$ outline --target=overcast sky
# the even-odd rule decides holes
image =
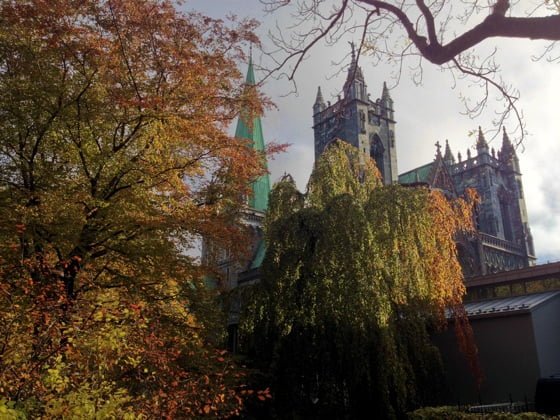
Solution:
[[[528,135],[524,141],[524,150],[518,149],[529,218],[539,264],[560,260],[560,129],[560,66],[558,62],[534,61],[530,57],[542,53],[545,43],[521,40],[486,41],[483,49],[498,46],[498,57],[504,79],[518,88],[521,93],[520,107],[523,111]],[[464,82],[454,86],[453,78],[435,66],[424,62],[424,78],[421,86],[416,86],[407,75],[406,70],[397,86],[392,78],[394,69],[386,65],[375,66],[363,56],[360,61],[372,100],[380,97],[383,81],[387,81],[394,101],[398,164],[399,174],[432,161],[434,157],[436,140],[443,144],[448,139],[453,153],[461,152],[464,157],[469,147],[473,153],[476,137],[468,135],[480,125],[485,130],[490,130],[495,108],[491,108],[475,121],[461,114],[463,109],[459,94],[476,96],[480,91]],[[289,150],[269,163],[272,181],[276,181],[285,172],[293,175],[301,191],[305,188],[314,160],[312,120],[312,107],[319,84],[326,100],[335,101],[342,88],[346,73],[333,63],[342,61],[349,53],[349,45],[343,41],[332,47],[317,46],[296,73],[298,93],[285,96],[293,87],[286,81],[269,79],[263,87],[264,92],[274,101],[278,109],[268,111],[263,120],[265,140],[291,144]],[[223,17],[230,13],[257,18],[262,24],[258,31],[265,48],[271,46],[266,34],[277,25],[289,34],[287,27],[292,21],[287,14],[265,14],[259,0],[189,0],[183,7],[187,10],[195,10],[212,17]],[[489,144],[499,150],[503,139],[499,136]],[[253,58],[257,64],[264,58],[257,52]],[[513,120],[505,126],[515,128]]]

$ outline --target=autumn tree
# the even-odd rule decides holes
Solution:
[[[541,57],[551,61],[559,61],[555,43],[560,40],[560,3],[556,0],[541,0],[529,5],[523,1],[495,0],[485,2],[473,1],[452,1],[440,0],[428,2],[423,0],[407,1],[347,0],[306,0],[297,2],[289,0],[261,0],[267,10],[273,12],[287,8],[295,21],[290,27],[290,34],[278,32],[273,34],[273,41],[277,48],[271,58],[275,61],[271,72],[280,72],[293,80],[300,64],[318,42],[324,42],[329,45],[339,42],[348,32],[359,38],[358,52],[373,58],[374,62],[389,62],[395,64],[397,84],[403,69],[410,68],[412,80],[421,83],[425,60],[440,67],[452,74],[454,80],[466,78],[472,87],[478,85],[482,88],[476,94],[470,89],[464,100],[467,113],[472,116],[478,116],[486,108],[494,93],[503,107],[497,109],[496,134],[506,118],[513,116],[520,128],[518,139],[522,140],[524,133],[522,117],[519,107],[519,91],[510,83],[500,78],[500,64],[496,58],[499,45],[498,38],[508,38],[544,41]],[[518,53],[508,49],[507,55],[512,56]],[[495,47],[486,48],[492,41]]]
[[[270,366],[276,407],[284,415],[298,415],[307,418],[384,418],[401,417],[411,408],[436,402],[442,386],[442,368],[439,353],[430,340],[430,333],[446,326],[446,311],[453,312],[459,326],[459,343],[472,361],[476,359],[470,329],[460,305],[465,291],[455,243],[456,232],[471,229],[470,200],[448,200],[442,193],[424,188],[408,188],[396,185],[382,186],[379,174],[372,161],[359,156],[359,151],[346,143],[337,141],[317,161],[305,195],[298,192],[292,179],[287,176],[272,191],[266,226],[267,251],[261,283],[255,286],[243,325],[245,333],[254,344],[254,357],[265,366]]]
[[[248,42],[256,43],[253,21],[224,22],[195,14],[180,14],[168,0],[20,0],[0,2],[0,279],[0,409],[17,409],[34,418],[122,418],[143,414],[153,418],[233,414],[241,407],[238,389],[240,373],[214,345],[220,341],[220,321],[211,292],[203,285],[201,267],[188,251],[202,235],[235,253],[245,234],[237,219],[252,180],[263,173],[262,160],[245,141],[228,136],[226,130],[241,108],[260,113],[263,102],[253,91],[245,90],[235,62],[244,58],[241,49]]]

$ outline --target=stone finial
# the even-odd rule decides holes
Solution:
[[[455,163],[455,159],[452,153],[449,144],[449,142],[446,138],[446,144],[445,148],[444,159],[447,164],[453,164]]]
[[[515,159],[517,158],[515,148],[510,140],[505,128],[504,126],[503,129],[503,140],[500,155],[501,160],[507,162],[511,160],[511,159]]]
[[[482,151],[488,151],[488,144],[485,138],[482,130],[480,126],[478,128],[478,137],[476,145],[477,151],[481,152]]]
[[[318,86],[317,95],[316,94],[316,99],[315,103],[318,104],[324,104],[324,99],[322,93],[321,88],[322,87]]]
[[[352,63],[353,65],[356,61],[355,43],[353,41],[349,41],[349,43],[351,47],[351,55]]]
[[[439,141],[436,141],[435,145],[436,147],[436,157],[441,157],[441,145]]]
[[[344,87],[345,97],[349,93],[351,89],[351,85],[357,81],[362,82],[365,88],[365,83],[362,71],[358,63],[358,58],[356,54],[356,50],[354,42],[349,42],[351,49],[351,62],[348,68],[347,78]]]
[[[320,85],[318,88],[315,102],[313,106],[313,114],[315,115],[325,110],[326,107],[324,99],[321,90]]]
[[[390,96],[389,90],[385,81],[383,82],[382,99],[388,99],[392,98]]]
[[[516,151],[515,150],[512,143],[511,142],[507,133],[506,130],[505,125],[503,128],[503,137],[502,150],[508,149],[514,151]]]
[[[505,126],[502,127],[503,131],[503,139],[504,141],[508,141],[509,143],[509,138],[507,133],[506,130]]]

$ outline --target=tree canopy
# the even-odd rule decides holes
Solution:
[[[245,89],[236,65],[247,42],[258,42],[253,33],[255,21],[239,21],[229,24],[197,14],[180,14],[168,0],[17,1],[0,2],[0,243],[0,410],[14,407],[33,417],[95,418],[110,415],[122,418],[143,414],[153,416],[229,415],[240,410],[239,373],[214,344],[220,341],[221,325],[211,292],[203,286],[201,266],[187,253],[201,235],[230,250],[239,251],[244,232],[237,219],[253,180],[264,172],[262,160],[246,141],[229,136],[226,129],[242,108],[254,113],[261,112],[264,101],[253,90]]]
[[[292,179],[287,176],[273,188],[265,228],[267,247],[261,283],[255,286],[242,327],[254,344],[254,357],[272,370],[273,390],[279,412],[315,417],[362,418],[365,409],[384,418],[402,416],[410,408],[435,402],[442,389],[441,363],[437,349],[431,344],[429,333],[445,326],[447,313],[452,313],[456,320],[460,345],[476,369],[476,351],[461,303],[465,290],[455,242],[456,233],[472,229],[471,208],[474,198],[450,200],[440,192],[421,188],[408,188],[396,185],[382,186],[375,164],[347,143],[338,141],[332,144],[317,161],[305,195],[298,192]]]

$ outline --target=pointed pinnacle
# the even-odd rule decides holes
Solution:
[[[445,144],[446,142],[445,150],[445,154],[447,155],[451,155],[451,150],[450,148],[448,139],[446,139]]]
[[[349,42],[349,43],[351,47],[351,54],[352,64],[354,64],[356,60],[355,45],[353,41]]]
[[[249,57],[248,68],[246,78],[246,84],[252,86],[256,84],[253,66],[252,57],[252,52],[251,52]]]
[[[487,143],[481,128],[481,126],[479,126],[478,129],[478,138],[476,146],[477,146],[477,149],[486,148],[488,148],[488,143]]]
[[[504,146],[506,144],[511,145],[511,142],[507,133],[506,130],[505,126],[503,126],[503,142]]]
[[[451,151],[448,140],[446,138],[446,144],[445,149],[444,160],[453,162],[454,163],[455,163],[455,159]]]
[[[506,131],[505,127],[503,127],[503,141],[501,151],[507,155],[511,154],[514,155],[516,154],[515,148],[512,143]]]
[[[389,90],[385,81],[383,83],[382,97],[383,99],[390,98],[390,95]]]
[[[319,85],[317,92],[316,99],[315,103],[324,104],[324,101],[321,89],[321,88]]]

